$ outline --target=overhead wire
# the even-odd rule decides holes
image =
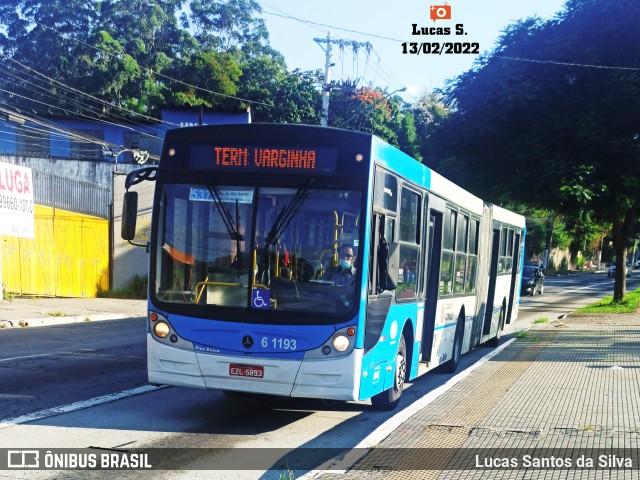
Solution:
[[[59,87],[65,90],[89,99],[96,102],[100,105],[111,110],[115,109],[126,112],[136,117],[142,118],[150,122],[159,123],[157,122],[178,126],[177,124],[160,120],[156,118],[145,115],[108,102],[78,89],[71,87],[28,66],[12,58],[8,57],[0,52],[0,56],[4,56],[8,60],[20,66],[24,70],[33,74],[32,77],[39,77],[45,80],[51,84]]]
[[[294,13],[280,7],[275,3],[269,0],[257,0],[263,7],[263,13],[290,20],[296,21],[316,30],[326,31],[318,27],[329,28],[332,32],[337,30],[340,31],[393,42],[402,43],[403,40],[386,36],[361,31],[318,22],[305,19]],[[378,59],[377,66],[374,76],[374,80],[369,82],[369,87],[374,84],[375,78],[379,77],[391,87],[407,87],[407,85],[403,85],[391,68],[384,63],[379,53],[372,47],[371,49]],[[264,5],[265,5],[276,12],[265,10]],[[371,57],[370,52],[368,52],[368,59]]]
[[[632,71],[640,71],[640,67],[633,67],[613,66],[589,64],[574,63],[568,62],[563,62],[551,60],[540,60],[506,56],[497,54],[494,54],[493,57],[507,60],[543,64],[550,64],[555,65],[577,67],[598,69]]]
[[[143,126],[150,128],[159,128],[152,125],[161,123],[180,126],[174,123],[151,117],[103,100],[57,80],[38,71],[0,52],[0,56],[18,65],[29,78],[45,82],[46,87],[17,75],[18,69],[11,71],[7,68],[1,72],[13,79],[17,79],[20,87],[24,92],[35,92],[40,99],[30,98],[15,91],[0,89],[0,91],[47,108],[48,111],[57,110],[71,116],[88,118],[94,121],[121,127],[160,140],[159,136],[133,128],[130,124],[144,125],[133,120],[131,116],[141,118],[150,123]],[[116,145],[91,136],[74,134],[63,126],[57,126],[55,122],[41,120],[37,122],[44,128],[22,126],[23,129],[31,128],[35,131],[52,135],[57,135],[56,130],[65,133],[60,135],[79,141],[101,145],[106,148],[125,149],[125,147]],[[221,97],[272,107],[272,104],[220,93],[185,82],[145,67],[140,67],[152,75]],[[48,87],[55,87],[61,91],[74,94],[93,102],[102,108],[102,112],[96,106],[78,99],[71,99],[64,95],[52,93]],[[114,55],[73,37],[72,42],[77,42],[113,58]],[[43,28],[54,32],[65,40],[70,40],[63,34],[54,28],[38,23]],[[113,109],[128,113],[129,117],[113,115]],[[9,109],[4,113],[11,113],[14,108],[8,104]],[[21,117],[30,121],[34,121],[34,117]],[[127,122],[127,124],[117,123],[113,119]],[[92,112],[92,117],[82,112]],[[23,133],[16,134],[25,137]]]

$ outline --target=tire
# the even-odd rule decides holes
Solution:
[[[395,409],[399,403],[403,391],[406,372],[406,360],[407,356],[406,351],[406,346],[403,334],[400,339],[396,356],[395,367],[394,382],[392,387],[372,397],[371,399],[373,407],[379,410],[389,411]]]
[[[500,314],[500,318],[497,332],[495,337],[492,338],[486,342],[486,345],[491,348],[494,348],[498,346],[500,342],[503,328],[505,321],[505,309],[503,305]]]
[[[464,323],[463,319],[459,319],[456,328],[452,353],[452,358],[447,362],[443,364],[441,368],[443,373],[455,373],[458,368],[461,355],[462,343],[463,338],[464,334]]]

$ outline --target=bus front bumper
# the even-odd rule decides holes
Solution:
[[[258,357],[241,357],[191,351],[175,348],[159,343],[148,333],[147,340],[147,360],[149,383],[154,384],[162,384],[205,389],[217,389],[292,397],[329,399],[346,401],[358,399],[362,350],[356,349],[350,355],[333,359],[309,360],[286,360]],[[230,375],[231,364],[236,365],[262,367],[264,373],[262,378]]]

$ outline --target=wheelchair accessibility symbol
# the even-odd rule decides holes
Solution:
[[[270,290],[260,289],[252,289],[252,307],[258,309],[270,309]]]

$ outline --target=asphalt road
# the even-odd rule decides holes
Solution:
[[[204,455],[211,456],[210,448],[265,447],[352,448],[398,412],[380,412],[373,410],[367,402],[325,404],[321,401],[248,396],[226,396],[221,392],[168,387],[143,391],[146,385],[145,340],[144,318],[28,329],[0,329],[0,400],[0,444],[0,448],[151,448],[201,448],[167,460],[168,465],[197,465]],[[522,298],[518,319],[506,333],[529,327],[536,318],[556,320],[576,309],[612,293],[614,281],[602,274],[547,277],[544,294]],[[447,381],[452,376],[433,372],[408,385],[401,404],[401,410]],[[216,472],[215,478],[279,478],[280,471],[261,472],[245,471]],[[195,471],[165,472],[154,470],[148,478],[197,478]],[[467,368],[488,352],[488,348],[479,348],[463,356],[459,370]],[[638,288],[640,273],[636,272],[628,281],[628,289]],[[82,478],[99,478],[113,472],[83,472]],[[38,472],[42,478],[50,478],[52,472]],[[141,472],[132,472],[132,478],[141,478]],[[67,472],[59,478],[72,478]],[[10,478],[34,478],[26,475]],[[126,478],[121,471],[116,478]]]

